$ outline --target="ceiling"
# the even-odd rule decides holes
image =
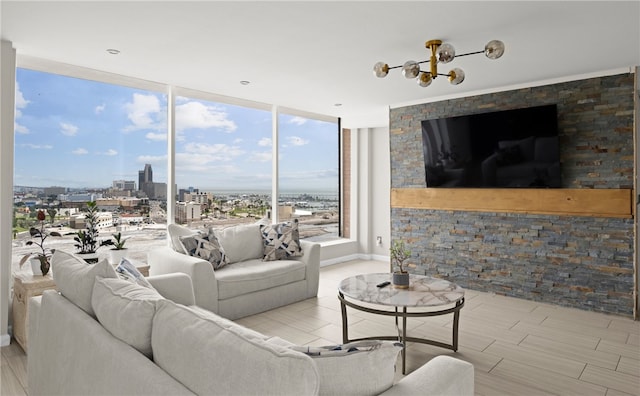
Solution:
[[[586,1],[509,1],[488,2],[480,1],[413,1],[339,2],[335,1],[233,2],[203,1],[63,2],[37,1],[1,1],[1,39],[11,41],[19,56],[19,65],[30,59],[38,58],[170,85],[340,117],[345,127],[371,127],[388,125],[388,108],[595,76],[628,72],[640,63],[640,2]],[[481,50],[488,41],[498,38],[506,44],[505,56],[492,61],[481,55],[463,57],[439,68],[440,73],[457,66],[466,72],[466,80],[458,86],[450,85],[445,77],[438,78],[426,89],[403,77],[400,70],[393,70],[382,80],[372,74],[373,63],[383,60],[393,67],[410,60],[422,61],[429,58],[423,43],[431,39],[440,39],[454,45],[458,54]],[[119,55],[108,54],[106,49],[119,49]],[[251,81],[247,86],[239,83],[243,80]]]

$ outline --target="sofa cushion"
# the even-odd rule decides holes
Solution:
[[[191,256],[201,258],[210,262],[214,270],[219,269],[227,265],[229,261],[213,230],[210,230],[207,235],[197,234],[179,237],[179,240],[185,252]]]
[[[391,341],[360,341],[347,344],[322,347],[310,347],[292,346],[291,349],[305,353],[313,358],[320,372],[320,395],[377,395],[390,388],[393,384],[395,373],[395,367],[398,355],[402,349],[402,344]]]
[[[214,230],[214,233],[225,252],[230,264],[252,259],[263,258],[263,243],[259,224],[249,224],[247,225],[240,225]]]
[[[260,226],[264,243],[263,256],[263,261],[271,261],[285,259],[302,256],[302,250],[300,245],[298,227],[298,219],[291,220],[293,221],[269,225]]]
[[[179,238],[183,236],[187,236],[197,234],[197,232],[193,230],[186,227],[181,226],[177,224],[170,224],[166,227],[169,234],[171,243],[173,250],[183,254],[187,254],[183,246],[180,242]]]
[[[268,262],[264,262],[259,259],[247,260],[230,265],[216,272],[216,277],[218,284],[218,299],[222,300],[253,292],[304,280],[306,275],[306,267],[304,263],[294,260],[281,260]]]
[[[69,253],[57,249],[52,256],[51,262],[53,278],[56,284],[57,290],[70,301],[90,315],[95,318],[95,314],[92,307],[92,293],[96,276],[100,276],[106,278],[117,278],[117,274],[112,266],[107,260],[103,260],[95,264],[88,264],[83,260]]]
[[[157,304],[157,311],[153,320],[151,341],[156,364],[196,394],[209,395],[287,395],[317,394],[319,387],[319,375],[316,367],[310,357],[285,347],[268,343],[262,335],[202,309],[196,310],[161,299]]]
[[[128,344],[142,353],[152,359],[151,336],[152,321],[156,308],[156,301],[164,298],[154,289],[145,287],[135,283],[117,278],[108,278],[96,277],[92,295],[92,306],[98,320],[113,336]]]

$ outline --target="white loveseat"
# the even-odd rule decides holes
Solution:
[[[192,279],[196,305],[229,319],[235,319],[265,311],[316,296],[318,291],[320,256],[320,244],[300,240],[303,255],[289,259],[270,261],[263,261],[264,243],[259,223],[234,226],[216,231],[216,236],[230,263],[214,271],[212,264],[206,260],[186,254],[179,238],[194,235],[194,230],[174,224],[167,226],[172,246],[152,250],[148,252],[148,263],[150,267],[150,275],[156,275],[172,273],[185,273]]]
[[[71,271],[59,271],[57,281],[61,293],[51,290],[30,300],[29,325],[28,387],[30,395],[312,395],[320,394],[451,395],[474,395],[474,372],[472,364],[446,356],[438,356],[393,385],[394,369],[399,349],[388,341],[375,350],[350,352],[327,362],[321,357],[310,357],[282,339],[262,335],[193,305],[194,297],[189,278],[181,273],[149,278],[155,290],[118,278],[107,262],[101,262],[88,270],[74,262]]]

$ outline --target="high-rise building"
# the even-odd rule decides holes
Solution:
[[[152,183],[153,181],[153,174],[151,166],[151,164],[145,164],[144,170],[140,170],[139,173],[139,181],[138,186],[139,190],[144,191],[145,182],[146,183]]]

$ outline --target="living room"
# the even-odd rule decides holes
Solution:
[[[637,115],[637,99],[638,34],[637,2],[606,2],[534,5],[502,4],[504,15],[490,26],[464,27],[493,15],[491,9],[460,2],[438,12],[436,4],[378,2],[363,4],[314,3],[307,9],[297,3],[288,9],[253,4],[255,17],[251,31],[246,21],[234,22],[244,30],[235,44],[225,43],[223,48],[190,42],[187,29],[181,38],[197,51],[230,53],[225,59],[192,61],[193,55],[160,55],[147,61],[138,59],[138,68],[104,54],[105,48],[122,47],[123,55],[135,53],[138,47],[124,45],[129,37],[137,46],[160,47],[172,41],[159,32],[141,34],[125,22],[114,34],[112,42],[94,37],[96,49],[72,41],[74,36],[106,33],[91,28],[100,9],[56,10],[56,3],[41,7],[2,3],[3,34],[2,87],[13,85],[5,80],[13,65],[11,52],[16,50],[17,66],[45,70],[90,70],[115,74],[120,80],[141,79],[339,117],[352,136],[351,240],[324,244],[320,258],[325,266],[353,259],[388,261],[389,242],[400,237],[411,241],[413,250],[422,258],[416,272],[446,275],[467,271],[463,277],[454,279],[469,289],[609,313],[627,318],[637,316],[637,259],[635,255],[635,150],[619,154],[633,146]],[[586,142],[590,153],[606,149],[603,169],[624,169],[598,175],[571,165],[566,147],[563,156],[564,189],[595,189],[586,182],[603,182],[598,188],[626,190],[627,217],[559,215],[533,211],[534,215],[505,214],[506,221],[491,211],[490,215],[448,207],[443,209],[404,207],[395,190],[425,188],[422,158],[415,124],[439,114],[464,114],[481,109],[496,109],[490,103],[501,102],[503,107],[525,107],[547,102],[561,103],[567,91],[585,107],[595,96],[608,98],[597,111],[616,114],[597,115],[622,126],[624,138],[607,144]],[[550,221],[558,234],[547,246],[549,254],[535,256],[531,267],[509,268],[507,258],[490,268],[476,269],[472,262],[487,259],[478,253],[457,252],[466,259],[440,266],[456,250],[445,247],[456,243],[450,225],[462,221],[480,224],[502,221],[516,233],[523,223],[533,230]],[[464,66],[468,79],[458,86],[450,86],[443,77],[424,89],[404,79],[399,70],[392,70],[384,80],[374,79],[369,69],[380,59],[400,64],[410,57],[427,58],[423,42],[435,38],[447,39],[462,52],[480,49],[488,40],[501,39],[507,44],[504,58],[488,62],[479,55],[471,56]],[[615,257],[612,265],[600,265],[583,258],[580,263],[592,271],[574,273],[576,253],[564,262],[558,235],[572,235],[562,241],[574,250],[585,250],[584,241],[604,242],[598,235],[617,235],[623,236],[614,249],[598,248],[603,257]],[[2,186],[7,186],[13,172],[12,146],[8,146],[4,137],[13,134],[13,100],[2,90]],[[243,9],[224,3],[217,10],[212,2],[210,13],[200,12],[201,23],[232,29],[230,15],[239,15]],[[261,64],[255,60],[283,45],[304,62],[295,65],[299,76],[279,63]],[[9,295],[10,274],[11,228],[0,229],[2,248],[2,294]],[[180,76],[167,77],[165,70],[191,70],[199,62],[208,66],[207,82],[197,86]],[[539,285],[529,283],[529,277],[553,277],[539,261],[548,259],[561,267],[555,276],[567,285],[558,293],[541,280]],[[333,54],[328,68],[312,74],[305,62],[321,63],[314,54],[313,46]],[[385,23],[364,22],[366,16],[380,18],[415,5],[421,12],[404,10],[396,19],[411,22],[394,27],[385,19]],[[257,87],[252,91],[238,91],[237,82],[268,68],[274,75],[240,89]],[[137,5],[128,10],[106,7],[104,12],[115,20],[128,12],[132,21],[147,5]],[[367,38],[337,29],[324,41],[317,40],[333,24],[358,27]],[[10,188],[2,188],[2,227],[12,212]],[[57,45],[42,36],[31,37],[37,27],[61,34]],[[171,25],[168,13],[154,14],[156,30]],[[8,302],[3,298],[1,334],[8,335]],[[326,87],[347,87],[359,96],[332,93]],[[446,15],[453,16],[437,26],[428,15]],[[605,127],[597,130],[598,143],[613,132]],[[608,296],[597,289],[603,283],[620,295]],[[235,71],[211,68],[217,63],[233,64]],[[336,77],[346,74],[360,85],[354,87]],[[438,246],[416,239],[435,239],[450,236]],[[269,39],[260,38],[259,29],[266,31],[278,25]],[[531,250],[522,246],[508,253],[518,257]],[[170,66],[162,66],[165,56],[183,60]],[[464,283],[470,269],[481,281]],[[389,44],[375,46],[379,34],[386,36]],[[249,51],[238,48],[263,39]],[[457,193],[439,200],[450,201],[465,194]],[[296,94],[289,84],[307,87]],[[366,97],[378,101],[365,109]],[[560,130],[566,137],[570,128],[564,123]],[[300,43],[287,41],[297,32]],[[174,14],[194,12],[186,6]],[[407,220],[415,225],[415,229],[403,228]],[[22,17],[24,30],[14,27]],[[564,142],[577,146],[581,138]],[[584,25],[592,26],[589,33],[579,29]],[[583,235],[596,222],[598,229]],[[358,52],[358,47],[366,48],[367,57]],[[431,234],[422,234],[423,227],[430,227]],[[327,80],[314,79],[313,75],[325,75]],[[430,224],[415,223],[424,217]],[[615,52],[615,57],[600,55],[604,53]],[[508,281],[504,272],[515,274]],[[274,100],[271,91],[282,94]],[[570,54],[546,44],[566,49]],[[402,122],[414,124],[406,129]]]

